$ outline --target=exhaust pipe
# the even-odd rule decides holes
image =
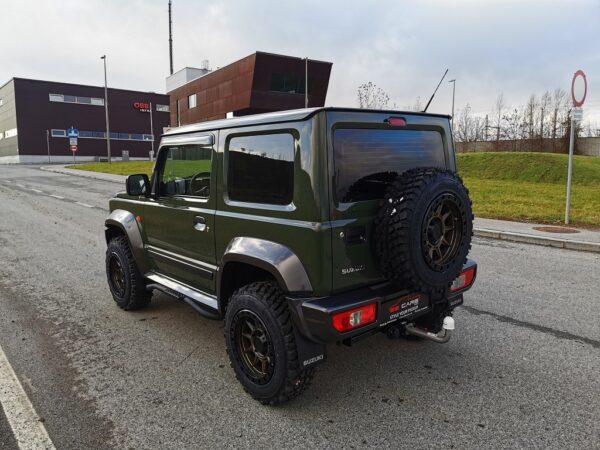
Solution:
[[[454,318],[448,316],[443,319],[443,324],[441,333],[436,334],[417,328],[413,324],[406,325],[405,329],[406,333],[422,338],[427,339],[439,343],[447,343],[450,339],[455,327]]]

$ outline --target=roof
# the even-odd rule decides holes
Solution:
[[[307,119],[321,111],[360,112],[371,112],[410,115],[414,115],[449,118],[449,115],[409,111],[387,110],[375,110],[354,108],[334,107],[319,107],[317,108],[308,108],[264,113],[244,116],[227,119],[223,119],[196,123],[173,128],[162,135],[166,136],[228,128],[233,128],[265,124],[299,121]]]

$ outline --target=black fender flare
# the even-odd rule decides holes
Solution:
[[[131,212],[120,209],[116,209],[109,214],[105,221],[106,230],[105,235],[107,245],[111,238],[110,228],[116,227],[121,230],[128,239],[133,256],[141,274],[146,274],[149,270],[150,265],[145,250],[140,225],[137,221],[135,216]]]
[[[295,253],[287,247],[278,243],[258,238],[248,237],[236,237],[230,241],[224,252],[221,263],[221,267],[219,271],[218,288],[220,288],[221,275],[227,263],[232,262],[240,262],[255,266],[272,274],[283,290],[289,293],[311,293],[313,289],[303,264]]]

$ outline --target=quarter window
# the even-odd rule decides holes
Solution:
[[[236,137],[232,138],[229,143],[227,157],[228,163],[228,195],[231,200],[258,203],[285,205],[291,203],[293,196],[293,178],[295,141],[290,133],[281,133]]]
[[[159,191],[161,196],[174,196],[179,195],[194,196],[208,198],[210,193],[211,162],[212,148],[195,145],[186,145],[169,147],[163,155],[164,164],[159,177]]]

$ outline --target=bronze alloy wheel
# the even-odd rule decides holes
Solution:
[[[274,373],[275,362],[272,342],[269,334],[262,320],[252,311],[245,309],[237,313],[234,334],[237,351],[241,360],[243,370],[245,374],[255,382],[259,384],[264,384],[268,383]]]
[[[460,243],[463,232],[462,227],[461,212],[455,196],[451,194],[443,194],[436,198],[429,207],[425,215],[422,236],[423,252],[427,263],[433,270],[443,270],[448,263],[455,257]]]
[[[124,271],[121,263],[116,253],[112,253],[109,258],[109,279],[111,286],[113,290],[117,296],[122,297],[125,295],[126,284]]]

